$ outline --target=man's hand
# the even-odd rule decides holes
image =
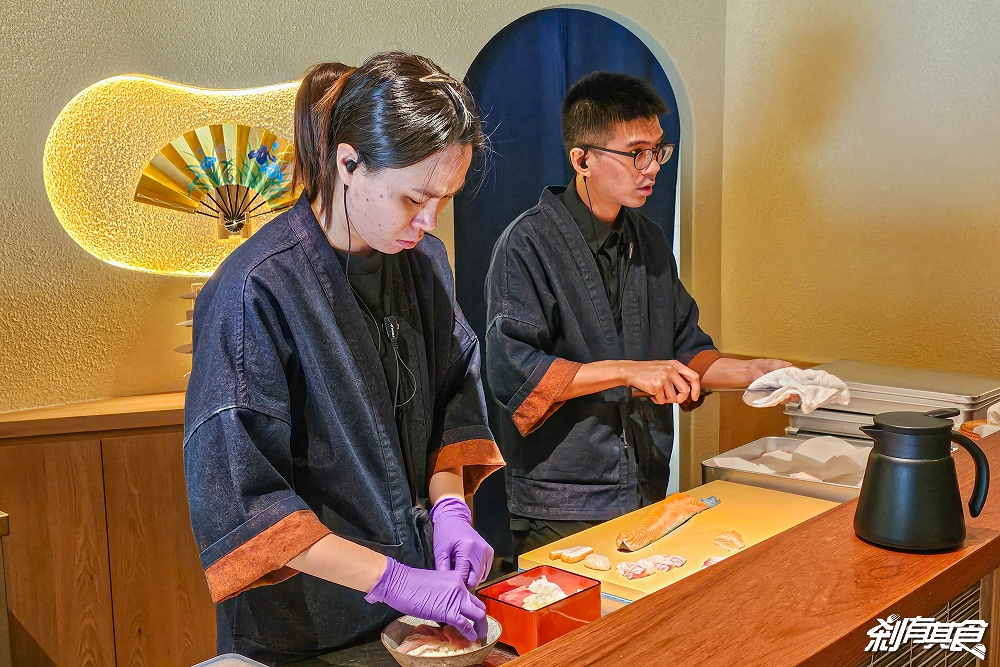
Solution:
[[[794,365],[783,360],[773,359],[754,359],[749,362],[752,377],[750,381],[751,383],[756,380],[773,371],[783,368],[791,367]],[[802,399],[796,394],[792,394],[780,404],[797,403]]]
[[[794,364],[778,359],[755,359],[749,361],[750,379],[748,383],[749,384],[763,376],[769,373],[782,368],[792,367]]]
[[[652,401],[657,404],[683,403],[689,400],[697,401],[701,393],[700,375],[677,360],[665,361],[637,361],[627,362],[628,385],[649,394]]]
[[[745,388],[761,377],[773,371],[783,368],[792,367],[791,363],[777,359],[759,359],[745,360],[722,358],[714,362],[708,369],[702,379],[706,389],[716,389]]]

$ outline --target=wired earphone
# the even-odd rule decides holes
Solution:
[[[386,313],[383,321],[384,333],[389,342],[396,360],[396,380],[393,395],[393,407],[394,411],[408,404],[415,397],[417,385],[415,376],[400,356],[398,345],[400,327],[397,318],[390,314],[391,302],[391,296],[387,301]],[[347,259],[345,265],[345,275],[348,285],[355,297],[374,324],[376,329],[379,333],[377,351],[380,358],[382,354],[382,335],[383,329],[365,302],[354,288],[350,280],[349,266],[351,257],[351,225],[347,205],[347,198],[348,186],[344,182],[344,209],[348,235],[348,242]],[[409,376],[413,389],[410,396],[403,402],[399,404],[400,378],[400,365]],[[353,173],[359,164],[354,160],[346,160],[345,167],[348,173]]]

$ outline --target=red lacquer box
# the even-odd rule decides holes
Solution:
[[[479,589],[477,595],[485,603],[488,614],[496,619],[503,628],[499,641],[514,647],[521,655],[590,622],[599,619],[601,615],[601,597],[599,581],[548,566],[539,566]],[[543,576],[561,587],[568,597],[536,610],[530,611],[500,600],[500,595],[519,587],[528,585]]]

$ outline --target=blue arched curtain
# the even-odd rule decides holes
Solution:
[[[673,91],[660,64],[638,37],[613,20],[582,9],[549,9],[530,14],[508,25],[480,51],[465,79],[481,108],[486,131],[491,135],[494,155],[481,187],[469,187],[455,199],[455,230],[457,298],[468,319],[482,341],[485,331],[484,282],[494,244],[508,224],[523,212],[536,204],[545,186],[568,184],[574,174],[563,149],[560,120],[561,102],[568,88],[588,73],[599,70],[622,72],[650,80],[671,111],[660,118],[667,142],[679,144],[680,128]],[[476,498],[477,525],[499,555],[510,553],[507,513],[502,473],[487,479]],[[678,162],[676,156],[660,170],[654,192],[641,211],[659,224],[672,242]]]

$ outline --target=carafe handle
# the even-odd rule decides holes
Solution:
[[[952,431],[951,440],[964,448],[972,457],[975,463],[976,473],[974,488],[969,504],[970,515],[975,518],[981,513],[987,497],[990,476],[988,460],[984,453],[974,441],[957,431]]]

